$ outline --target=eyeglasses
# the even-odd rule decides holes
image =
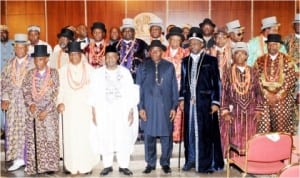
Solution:
[[[244,34],[244,32],[240,33],[237,33],[237,36],[240,36]]]

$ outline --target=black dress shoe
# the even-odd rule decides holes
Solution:
[[[162,168],[165,174],[166,173],[167,174],[172,172],[170,167],[167,165],[166,166],[162,166]]]
[[[100,173],[100,176],[105,176],[109,174],[109,173],[113,171],[113,168],[111,167],[106,167],[108,168],[104,168]]]
[[[185,164],[182,169],[184,171],[188,171],[192,169],[193,168],[195,168],[195,163],[185,163]]]
[[[155,170],[155,167],[152,167],[150,166],[148,164],[143,172],[144,174],[148,174],[151,173],[152,170]]]
[[[44,173],[48,175],[52,175],[56,172],[52,171],[48,171]]]
[[[132,171],[131,171],[127,168],[119,168],[119,172],[124,174],[125,175],[129,176],[133,175]]]

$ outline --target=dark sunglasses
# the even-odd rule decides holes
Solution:
[[[244,34],[244,32],[240,33],[237,33],[237,36],[240,36]]]

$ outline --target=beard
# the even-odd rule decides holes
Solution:
[[[1,36],[1,42],[7,42],[8,40],[8,36]]]

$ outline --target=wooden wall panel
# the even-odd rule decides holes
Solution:
[[[6,1],[1,1],[1,24],[6,24],[7,23],[6,20],[7,16],[6,15],[6,9],[7,5],[6,7]]]
[[[250,39],[251,35],[251,2],[249,1],[212,1],[211,8],[211,18],[216,25],[218,27],[222,27],[226,26],[226,23],[238,19],[240,22],[241,26],[247,27],[245,29],[244,41],[248,41]]]
[[[254,21],[253,26],[254,24],[254,36],[259,34],[261,30],[261,19],[271,16],[276,16],[278,21],[281,25],[279,32],[283,37],[293,32],[292,26],[291,24],[294,18],[295,14],[295,2],[297,1],[255,1],[254,4],[254,15],[253,17]]]
[[[84,23],[84,2],[82,1],[63,1],[65,2],[59,1],[47,1],[47,11],[48,31],[48,41],[52,46],[53,48],[57,43],[57,35],[63,27],[71,25],[76,26],[81,23],[85,24]]]

